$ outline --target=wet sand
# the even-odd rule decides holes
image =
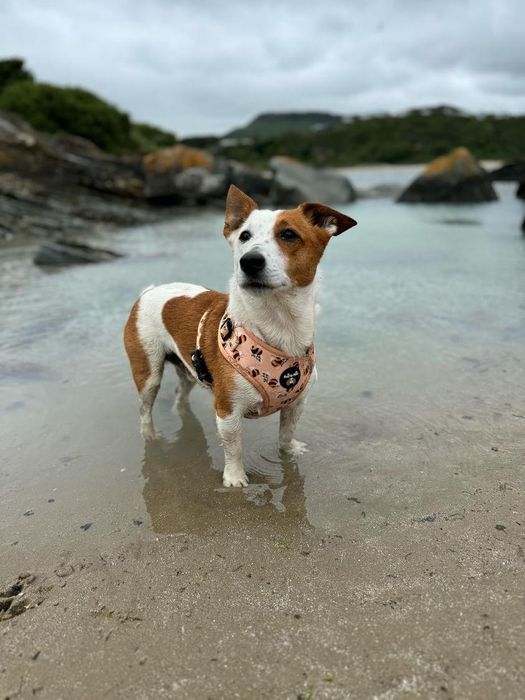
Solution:
[[[217,214],[207,212],[185,222],[115,235],[111,240],[130,257],[115,263],[45,275],[32,269],[24,252],[2,260],[2,329],[0,511],[0,698],[382,698],[522,698],[525,685],[525,553],[524,436],[525,246],[512,225],[517,204],[509,199],[493,205],[449,211],[360,202],[350,208],[365,230],[327,253],[318,346],[320,377],[297,433],[311,448],[297,463],[284,461],[277,454],[275,417],[246,424],[246,456],[252,484],[245,491],[221,488],[222,458],[207,392],[195,389],[189,413],[174,415],[171,410],[175,381],[168,371],[155,411],[163,438],[145,446],[139,436],[136,400],[121,345],[121,327],[136,291],[152,282],[181,278],[224,288],[230,261],[219,235]],[[194,230],[191,247],[180,244]]]

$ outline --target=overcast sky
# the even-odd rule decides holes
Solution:
[[[315,110],[349,114],[404,110],[409,107],[448,103],[472,111],[525,113],[525,1],[517,0],[274,0],[0,0],[0,56],[22,56],[39,80],[88,88],[129,112],[135,120],[148,121],[175,131],[179,135],[222,133],[243,124],[261,112]]]

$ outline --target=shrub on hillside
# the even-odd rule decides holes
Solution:
[[[135,150],[145,154],[151,152],[176,144],[176,136],[172,133],[146,123],[133,123],[131,127],[131,136]]]
[[[83,89],[67,87],[63,88],[43,83],[36,83],[26,79],[10,83],[0,94],[0,108],[16,113],[26,119],[36,129],[49,132],[63,131],[89,139],[103,149],[114,152],[121,152],[134,149],[134,143],[130,133],[131,125],[127,114],[120,111],[95,95]]]
[[[13,58],[0,61],[0,92],[6,87],[12,83],[22,80],[33,80],[32,74],[24,68],[24,63],[23,59]]]

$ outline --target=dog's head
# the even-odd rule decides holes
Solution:
[[[338,235],[356,224],[355,220],[327,206],[316,203],[304,203],[291,210],[260,210],[252,199],[232,184],[227,195],[224,234],[234,251],[234,273],[237,284],[243,289],[257,293],[273,290],[308,286],[314,279],[317,267],[330,237]]]

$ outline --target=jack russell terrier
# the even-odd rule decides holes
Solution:
[[[356,224],[355,220],[327,206],[316,203],[304,203],[292,210],[260,210],[251,198],[232,185],[227,194],[224,235],[233,249],[234,268],[229,295],[191,284],[176,283],[147,288],[132,307],[124,332],[124,341],[140,400],[141,433],[145,439],[155,438],[152,411],[166,361],[173,363],[179,379],[175,404],[182,408],[194,383],[203,384],[213,392],[218,431],[225,451],[224,486],[247,487],[248,479],[242,463],[241,418],[261,417],[280,410],[279,446],[283,451],[296,455],[304,451],[305,445],[292,438],[304,405],[306,390],[315,371],[315,354],[313,348],[317,267],[328,241]]]

